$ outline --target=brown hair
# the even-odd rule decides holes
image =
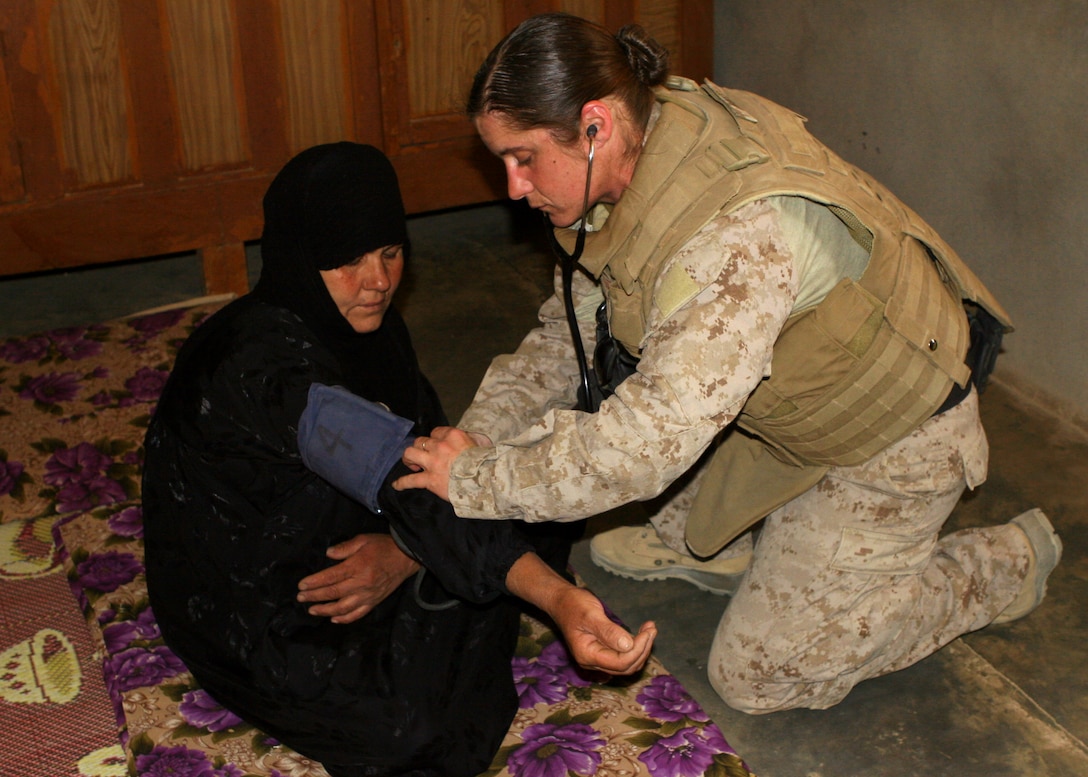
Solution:
[[[645,129],[654,101],[653,88],[664,83],[668,75],[668,52],[638,25],[627,25],[615,35],[588,20],[562,13],[548,13],[533,17],[521,23],[492,50],[475,75],[466,107],[470,119],[491,112],[500,113],[520,129],[548,128],[559,143],[572,143],[580,133],[581,108],[589,101],[613,95],[622,103],[640,133]]]

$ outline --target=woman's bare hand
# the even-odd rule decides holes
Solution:
[[[350,623],[364,616],[388,596],[419,569],[419,564],[403,553],[388,534],[361,534],[327,549],[326,556],[341,562],[304,578],[299,583],[298,601],[316,603],[307,610],[312,615],[329,617],[333,623]]]

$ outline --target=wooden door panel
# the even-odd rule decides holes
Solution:
[[[408,108],[412,120],[431,117],[457,115],[462,112],[473,75],[494,44],[504,35],[502,0],[462,0],[455,2],[405,3],[405,25]]]
[[[133,152],[136,162],[135,177],[145,186],[168,185],[183,173],[182,152],[179,141],[178,115],[169,65],[164,50],[167,35],[164,31],[165,21],[160,15],[157,4],[123,2],[119,6],[122,35],[122,61],[130,108],[127,118],[134,139]]]
[[[292,154],[316,144],[338,141],[350,136],[353,121],[351,115],[352,102],[348,93],[350,66],[348,55],[344,5],[340,0],[309,0],[305,2],[285,2],[280,4],[286,89],[288,140]]]
[[[185,170],[192,173],[248,165],[250,156],[246,137],[242,95],[241,65],[231,4],[226,0],[165,0],[168,40],[166,47],[172,78],[173,97],[176,103]]]
[[[64,195],[65,188],[61,167],[60,134],[54,120],[59,110],[56,89],[48,54],[48,15],[42,12],[36,0],[11,0],[0,4],[0,18],[3,22],[3,53],[13,109],[12,136],[4,139],[9,147],[16,148],[26,196],[23,202],[38,200],[54,200]]]
[[[18,144],[13,142],[15,129],[12,97],[4,61],[0,57],[0,205],[17,202],[23,199],[26,193],[23,183],[22,167],[18,154]]]
[[[103,0],[99,2],[72,2],[57,4],[48,20],[48,53],[59,99],[62,163],[68,191],[131,182],[134,178],[134,164],[128,118],[130,112],[121,59],[121,20],[116,0]]]

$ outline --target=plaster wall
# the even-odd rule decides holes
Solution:
[[[1083,0],[989,1],[911,0],[715,0],[715,79],[724,85],[756,92],[806,115],[813,133],[841,155],[888,185],[951,243],[1008,309],[1018,329],[1006,339],[996,376],[1021,388],[1084,428],[1088,428],[1088,233],[1088,3]]]

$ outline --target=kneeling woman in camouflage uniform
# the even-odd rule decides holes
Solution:
[[[834,705],[859,681],[908,666],[965,632],[1023,616],[1039,603],[1062,547],[1045,515],[1034,509],[1006,524],[937,536],[963,491],[986,479],[987,449],[976,394],[1009,321],[1003,309],[946,243],[895,195],[812,138],[794,113],[752,94],[667,76],[667,54],[638,27],[614,35],[582,19],[558,14],[533,17],[493,49],[474,80],[468,108],[481,137],[506,167],[509,195],[547,214],[561,247],[557,292],[515,354],[496,358],[458,429],[440,429],[405,452],[405,460],[423,471],[401,479],[397,487],[425,487],[450,500],[460,517],[546,521],[580,519],[631,501],[654,499],[653,530],[626,527],[593,538],[593,559],[608,570],[633,578],[679,577],[733,597],[721,619],[708,663],[711,682],[729,705],[750,712]],[[634,368],[610,377],[579,366],[596,339],[596,353],[610,352]],[[573,343],[564,318],[575,320],[582,336]],[[755,548],[745,530],[763,520]]]

